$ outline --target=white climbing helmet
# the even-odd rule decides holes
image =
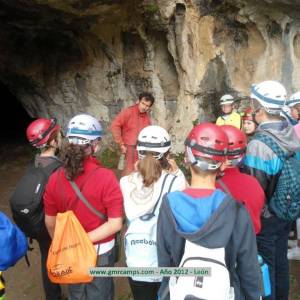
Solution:
[[[286,104],[290,107],[292,107],[297,104],[300,104],[300,91],[297,92],[292,95],[291,96],[287,102]]]
[[[223,95],[220,99],[220,105],[232,104],[234,101],[234,100],[233,96],[229,95],[230,94],[227,94]]]
[[[161,158],[165,152],[166,153],[169,150],[171,146],[171,142],[170,137],[167,131],[163,128],[159,126],[153,125],[146,127],[142,129],[138,136],[137,143],[137,148],[139,159],[143,159],[145,156],[147,151],[148,152],[153,152],[158,154],[153,156],[157,159],[157,160]]]
[[[98,139],[102,137],[102,127],[98,120],[90,115],[86,114],[80,114],[75,116],[69,121],[67,131],[67,136],[69,143],[81,145],[88,144],[92,142],[94,140]]]
[[[253,99],[256,99],[265,109],[267,113],[274,114],[280,114],[280,112],[282,108],[285,104],[287,99],[287,93],[285,87],[280,83],[276,81],[264,81],[256,85],[252,85],[251,88],[251,96],[249,96]]]

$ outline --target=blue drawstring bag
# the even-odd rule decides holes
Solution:
[[[4,271],[10,267],[16,264],[19,259],[26,255],[28,248],[28,243],[26,238],[22,231],[13,223],[11,221],[4,213],[0,212],[0,267],[0,271]]]

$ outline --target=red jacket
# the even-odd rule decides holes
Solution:
[[[121,145],[123,144],[128,145],[136,145],[138,135],[141,130],[151,124],[151,122],[148,113],[140,113],[138,108],[138,104],[129,107],[121,111],[115,118],[112,122],[111,127],[111,131],[114,139],[117,144]]]
[[[244,203],[247,209],[252,220],[256,235],[260,232],[261,226],[261,222],[260,218],[263,206],[264,206],[265,196],[264,192],[256,178],[254,177],[240,172],[238,168],[234,167],[235,168],[229,168],[225,170],[224,175],[221,179],[225,184],[232,195],[236,200]],[[224,191],[222,187],[217,183],[216,187]]]
[[[75,178],[75,182],[81,190],[83,194],[92,205],[95,208],[110,218],[118,218],[123,216],[123,200],[119,184],[113,172],[110,170],[100,167],[100,165],[96,159],[90,156],[84,161],[84,172]],[[68,210],[72,210],[87,233],[92,230],[93,230],[105,222],[97,216],[86,207],[86,205],[79,200],[75,192],[66,178],[64,170],[61,168],[50,176],[44,195],[44,202],[45,214],[51,216],[56,216],[58,212],[59,214]],[[112,240],[114,236],[110,236],[103,240],[96,243],[103,243]]]

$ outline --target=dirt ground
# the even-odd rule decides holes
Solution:
[[[40,267],[40,258],[37,244],[33,243],[34,250],[29,253],[30,267],[27,266],[25,259],[21,259],[15,266],[4,273],[7,284],[6,285],[6,299],[9,300],[44,300],[41,278]],[[16,183],[24,171],[26,165],[33,155],[30,148],[23,145],[12,144],[12,145],[0,148],[0,196],[0,210],[4,212],[10,216],[10,212],[8,202],[9,197],[13,191]],[[291,269],[291,287],[290,300],[300,300],[300,262],[292,261],[290,265]],[[127,280],[126,278],[116,278],[115,282],[116,292],[115,300],[130,300],[131,298],[130,292]],[[122,261],[117,265],[124,266],[124,261]]]

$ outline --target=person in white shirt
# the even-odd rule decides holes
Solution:
[[[137,146],[138,155],[139,159],[136,165],[136,171],[127,176],[122,177],[120,183],[124,201],[124,205],[128,228],[125,234],[125,248],[126,262],[128,267],[157,267],[156,230],[157,218],[164,195],[171,191],[186,189],[186,181],[183,173],[177,166],[175,161],[169,157],[169,153],[171,145],[170,137],[166,130],[159,126],[146,126],[140,133],[138,137]],[[154,300],[157,299],[157,292],[160,286],[161,277],[133,277],[128,278],[134,299]]]

